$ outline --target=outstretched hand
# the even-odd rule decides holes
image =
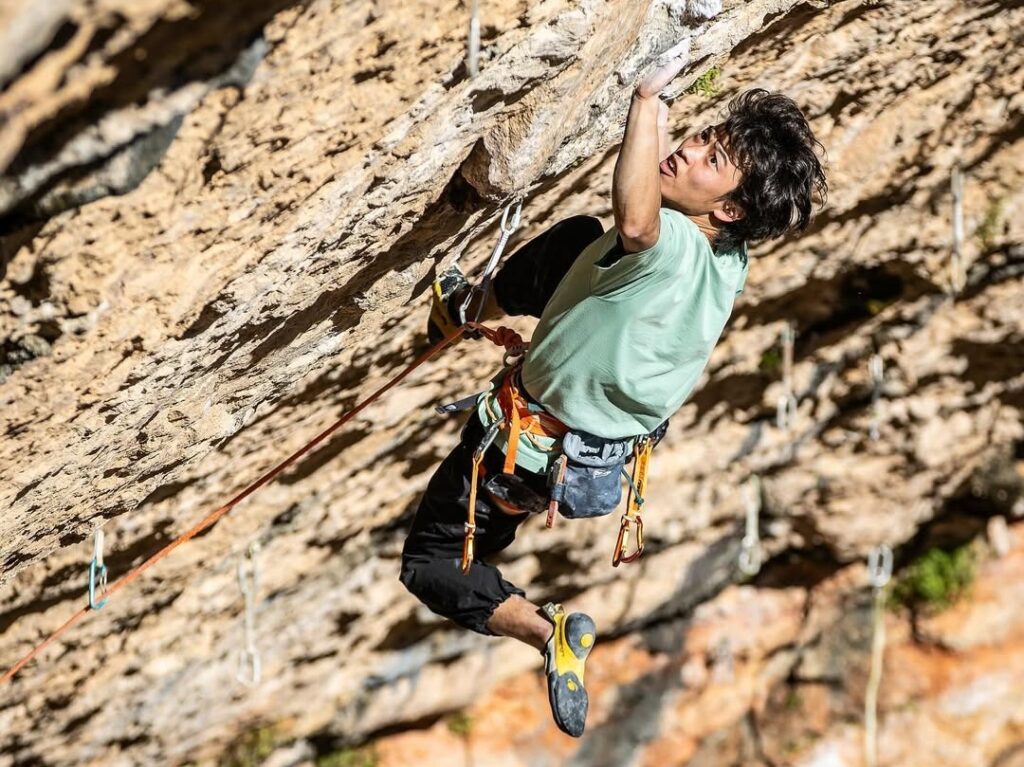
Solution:
[[[637,95],[644,98],[655,96],[670,83],[689,62],[689,52],[690,42],[689,38],[684,38],[681,42],[668,51],[663,57],[667,62],[657,68],[643,79],[636,90]]]

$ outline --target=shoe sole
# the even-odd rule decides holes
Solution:
[[[555,632],[550,650],[555,651],[561,645],[563,655],[558,659],[552,658],[552,651],[546,653],[546,665],[554,665],[554,669],[547,669],[548,695],[553,717],[560,729],[574,737],[580,737],[584,730],[589,704],[588,695],[583,683],[583,671],[585,662],[593,646],[596,636],[596,628],[592,620],[584,614],[572,614],[582,616],[575,621],[571,633],[565,630],[571,616],[565,616],[555,622]],[[575,667],[560,673],[557,669],[559,659],[563,664]],[[578,646],[573,646],[574,638]]]

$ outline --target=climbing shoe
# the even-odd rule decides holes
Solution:
[[[453,264],[437,276],[433,284],[432,304],[427,326],[428,343],[435,344],[456,331],[466,320],[463,304],[468,297],[471,287],[457,264]]]
[[[574,737],[579,737],[583,734],[588,708],[588,697],[584,685],[584,664],[596,639],[596,626],[587,614],[577,613],[566,615],[561,605],[549,603],[542,608],[545,614],[555,627],[544,652],[549,700],[555,722],[561,730]]]

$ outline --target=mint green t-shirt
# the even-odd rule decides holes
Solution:
[[[545,409],[570,427],[613,440],[645,434],[655,429],[684,403],[698,381],[732,311],[735,296],[743,289],[748,268],[746,247],[714,253],[706,236],[682,212],[661,208],[659,242],[645,251],[625,254],[616,247],[618,232],[614,227],[588,246],[562,279],[539,320],[523,370],[523,386]],[[531,471],[545,471],[555,456],[521,439],[516,463]],[[496,408],[483,397],[478,411],[485,424],[493,422]]]

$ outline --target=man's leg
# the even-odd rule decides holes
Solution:
[[[553,627],[550,621],[544,617],[540,608],[523,597],[513,594],[496,607],[486,626],[496,635],[512,637],[535,648],[543,653],[552,634]]]
[[[605,233],[597,217],[579,215],[562,220],[521,247],[508,257],[493,281],[493,306],[510,315],[539,317],[562,279],[588,245]]]
[[[527,604],[522,590],[505,580],[495,566],[484,560],[512,544],[519,526],[529,514],[506,514],[491,502],[481,478],[476,507],[476,556],[468,573],[461,573],[460,564],[467,511],[472,453],[484,433],[479,421],[474,415],[464,431],[463,440],[441,464],[428,484],[404,546],[401,579],[409,590],[434,612],[478,633],[508,635],[539,647],[535,635],[545,621],[534,606],[534,622],[520,610],[513,612],[504,606],[496,620],[493,615],[512,598]],[[485,477],[501,470],[503,456],[492,447],[484,458]],[[551,633],[551,624],[547,622],[545,640]]]
[[[539,318],[559,283],[585,248],[604,233],[600,221],[595,217],[579,215],[564,219],[519,248],[509,257],[498,271],[484,300],[484,305],[480,317],[481,321],[493,320],[505,315],[521,315]],[[481,300],[478,295],[471,303],[467,316],[475,316]]]

